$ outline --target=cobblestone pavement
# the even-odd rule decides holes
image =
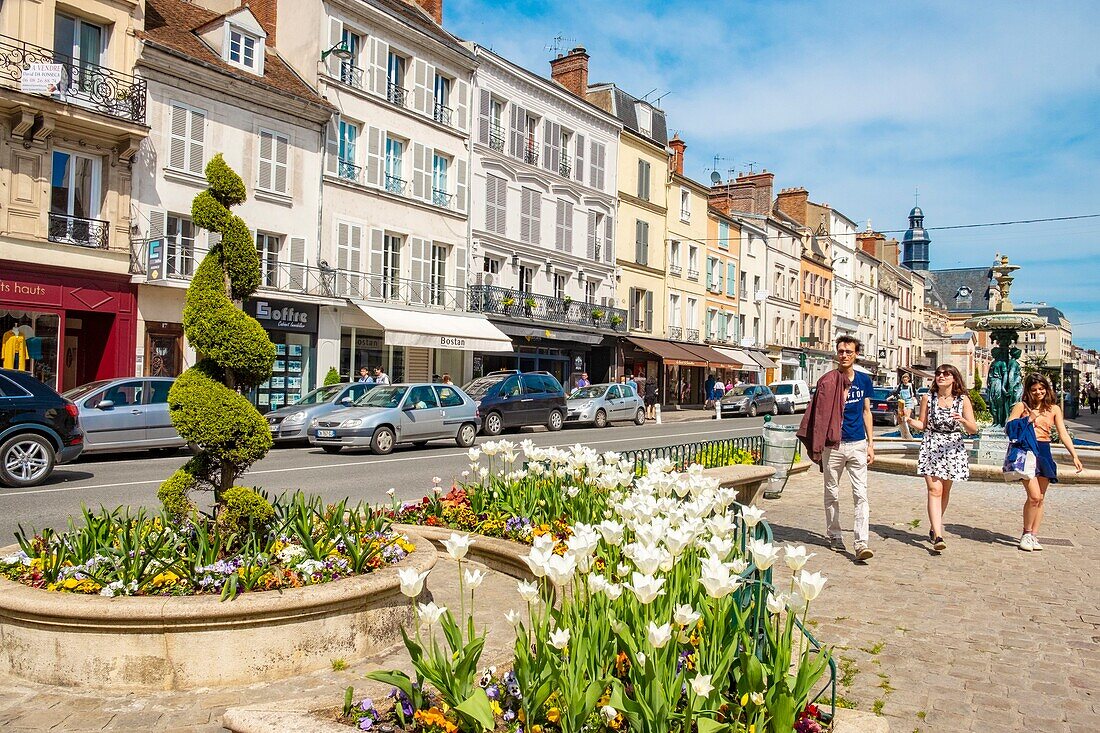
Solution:
[[[839,693],[861,710],[881,710],[895,732],[1009,731],[1095,733],[1100,725],[1100,486],[1051,487],[1040,535],[1046,550],[1027,554],[1017,549],[1024,492],[1018,486],[975,482],[954,487],[945,521],[947,550],[939,557],[929,553],[923,479],[875,473],[870,476],[870,546],[877,555],[863,566],[825,546],[821,475],[816,468],[791,480],[780,500],[762,502],[778,542],[802,543],[817,554],[809,565],[829,577],[823,593],[810,611],[817,620],[815,635],[835,647],[841,670]],[[845,526],[851,527],[851,499],[844,483],[841,496]],[[849,530],[844,539],[850,553],[853,539]]]

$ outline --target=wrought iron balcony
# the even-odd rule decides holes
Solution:
[[[530,293],[493,286],[475,285],[469,288],[470,296],[469,311],[491,314],[499,314],[545,322],[589,326],[621,332],[626,330],[626,311],[618,309],[577,301],[567,297],[560,298]]]
[[[0,35],[0,84],[11,86],[7,81],[14,81],[17,89],[25,71],[33,64],[60,64],[62,68],[61,81],[52,95],[55,99],[90,109],[114,117],[144,124],[146,113],[147,85],[145,80],[63,54],[54,50],[29,44],[14,38]]]
[[[355,182],[360,182],[361,166],[354,165],[353,163],[340,159],[337,163],[337,176],[343,179]]]
[[[598,262],[602,260],[602,243],[601,239],[597,237],[594,243],[594,255],[593,259]]]
[[[490,124],[489,137],[489,144],[491,148],[499,152],[503,152],[505,143],[505,131],[498,125],[494,124]]]
[[[687,329],[685,332],[685,340],[689,342],[698,342],[700,339],[700,331],[697,329]]]
[[[364,70],[356,65],[346,62],[340,64],[339,73],[340,82],[359,89],[365,89],[364,80]]]
[[[109,245],[109,222],[50,212],[48,223],[48,241],[71,244],[98,249],[107,249]]]
[[[441,103],[436,102],[434,106],[433,115],[433,119],[437,122],[444,125],[452,126],[452,118],[453,110]]]
[[[404,87],[391,81],[387,85],[387,100],[396,106],[407,107],[407,100],[408,92]]]
[[[523,150],[523,158],[524,162],[534,165],[538,165],[539,159],[539,151],[537,145],[528,143]]]
[[[558,170],[559,174],[567,179],[571,177],[572,169],[571,163],[568,158],[566,151],[562,150]]]
[[[454,197],[453,195],[438,189],[433,189],[432,198],[434,205],[444,208],[450,208]]]
[[[401,195],[405,195],[408,183],[407,181],[398,177],[387,174],[385,176],[385,190],[391,193]]]
[[[682,269],[680,265],[676,264],[669,264],[669,275],[679,277],[682,273]]]
[[[669,338],[673,340],[678,340],[682,339],[683,331],[682,327],[676,326],[670,326],[668,330],[669,334]]]

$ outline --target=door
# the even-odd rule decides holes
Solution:
[[[151,331],[147,333],[146,346],[146,376],[161,377],[178,377],[182,370],[182,328],[165,331]]]
[[[411,388],[403,404],[401,422],[402,430],[401,441],[415,441],[432,439],[442,437],[443,433],[443,419],[441,410],[435,393],[431,386],[423,385]]]
[[[495,406],[501,414],[503,426],[508,427],[523,425],[525,418],[524,412],[526,405],[522,401],[523,391],[518,374],[505,378],[498,391],[499,399]]]
[[[172,421],[168,406],[168,395],[174,380],[168,379],[153,379],[146,383],[144,408],[146,415],[146,437],[151,447],[174,447],[184,445],[184,441],[178,434]]]
[[[442,437],[451,438],[456,437],[458,430],[464,422],[470,422],[473,411],[465,406],[466,402],[455,388],[445,385],[436,385],[434,388],[439,398],[442,426],[445,433]]]
[[[85,441],[91,447],[102,450],[136,447],[144,444],[147,438],[146,421],[146,411],[143,401],[146,383],[142,380],[132,380],[115,384],[83,401],[80,422],[85,432]]]
[[[545,423],[549,410],[548,399],[541,376],[533,374],[525,374],[520,376],[523,386],[523,394],[521,399],[522,411],[522,421],[516,425],[533,425]]]
[[[608,418],[613,421],[620,421],[626,419],[627,401],[621,388],[617,385],[613,385],[608,390],[606,394],[605,400],[608,407]]]

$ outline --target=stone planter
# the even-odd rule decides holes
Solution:
[[[702,475],[717,479],[721,488],[735,488],[737,492],[737,502],[746,506],[755,504],[760,497],[765,484],[775,472],[774,468],[758,465],[734,465],[722,467],[705,469]]]
[[[400,592],[397,569],[411,566],[421,572],[434,566],[438,556],[433,546],[414,529],[401,528],[417,548],[399,564],[381,569],[370,574],[303,588],[242,594],[235,600],[221,602],[218,596],[162,597],[107,597],[54,593],[0,579],[0,673],[35,682],[68,686],[174,690],[275,680],[328,668],[334,659],[356,660],[386,648],[400,640],[400,628],[411,621],[410,603]],[[5,548],[2,553],[14,552],[18,548]]]

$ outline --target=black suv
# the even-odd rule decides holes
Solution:
[[[479,406],[479,412],[482,417],[482,433],[493,437],[510,428],[517,429],[525,426],[544,425],[553,432],[562,429],[567,407],[563,388],[553,375],[544,371],[522,373],[512,370],[493,372],[468,383],[463,389]]]
[[[30,374],[18,370],[0,369],[0,483],[19,488],[40,484],[48,478],[57,464],[70,462],[79,456],[84,446],[84,436],[78,422],[78,408],[49,387],[33,378]]]

